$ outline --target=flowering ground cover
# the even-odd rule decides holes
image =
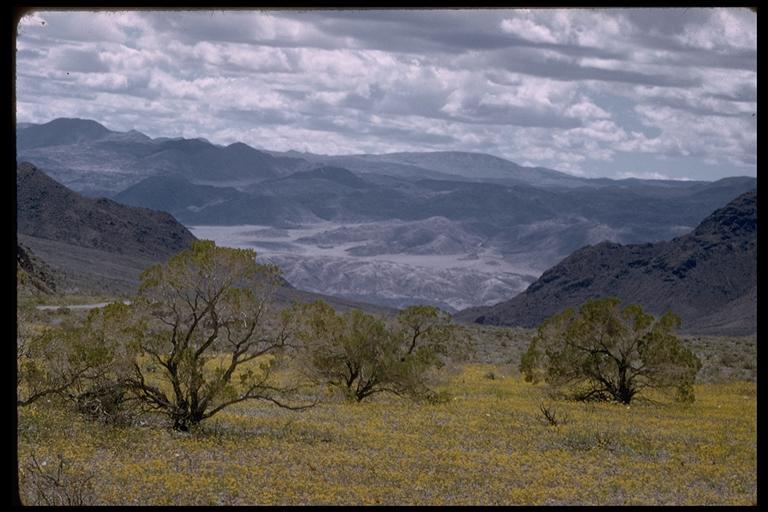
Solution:
[[[548,400],[543,387],[526,383],[507,365],[467,364],[444,386],[451,399],[438,404],[418,403],[385,396],[361,404],[330,400],[305,411],[289,411],[261,402],[238,404],[205,422],[190,434],[176,433],[155,422],[122,427],[101,424],[43,402],[18,410],[18,443],[22,500],[31,501],[29,459],[52,468],[61,455],[73,480],[87,480],[85,501],[95,504],[187,505],[208,504],[258,505],[275,504],[476,504],[480,505],[551,504],[747,504],[756,503],[756,387],[753,381],[735,380],[697,385],[694,404],[636,402],[629,406]],[[543,405],[561,419],[558,425],[548,423],[539,407]]]

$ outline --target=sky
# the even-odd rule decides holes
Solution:
[[[150,11],[35,11],[22,18],[18,27],[16,62],[16,122],[44,123],[59,117],[91,118],[116,131],[136,129],[152,137],[201,137],[219,145],[242,141],[256,148],[279,151],[295,150],[323,154],[387,153],[405,151],[468,151],[488,153],[525,165],[547,167],[586,177],[712,180],[735,175],[756,176],[757,105],[756,13],[744,8],[612,9]]]

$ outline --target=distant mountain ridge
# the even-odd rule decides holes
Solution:
[[[323,166],[311,170],[296,172],[282,179],[305,180],[323,180],[332,181],[353,188],[370,188],[370,184],[348,170],[343,168],[330,166]]]
[[[28,290],[33,289],[45,293],[88,293],[102,295],[134,295],[138,288],[141,272],[151,265],[164,262],[167,258],[188,247],[195,237],[168,213],[120,204],[108,199],[96,199],[85,197],[69,189],[47,176],[32,164],[23,162],[17,166],[17,271],[20,275],[18,287]],[[322,299],[341,310],[356,308],[380,314],[392,314],[394,310],[386,307],[298,290],[282,279],[275,298],[278,304],[286,306],[294,301],[309,302]]]
[[[584,187],[595,188],[618,184],[626,180],[587,179],[543,167],[522,166],[500,157],[481,153],[453,151],[410,152],[352,155],[320,155],[290,151],[284,152],[259,150],[239,141],[226,146],[216,145],[202,138],[165,137],[151,138],[135,130],[124,132],[112,131],[92,119],[59,118],[43,124],[19,123],[16,128],[18,160],[33,163],[73,190],[93,196],[112,196],[148,177],[172,173],[180,174],[194,183],[242,188],[259,181],[323,167],[337,167],[364,174],[382,174],[408,180],[425,179],[497,182],[508,185],[523,184],[539,187],[574,188]],[[639,183],[652,181],[656,187],[662,182],[655,180],[635,180]]]
[[[98,122],[91,120],[72,118],[57,118],[48,123],[40,125],[34,124],[27,124],[22,127],[23,136],[18,138],[17,145],[19,150],[50,146],[68,145],[91,140],[98,140],[112,132]]]
[[[168,138],[164,137],[153,139],[135,130],[120,132],[110,130],[93,120],[70,118],[59,118],[43,124],[22,123],[16,127],[17,162],[28,161],[43,169],[55,179],[76,191],[93,196],[110,196],[148,177],[176,173],[194,181],[230,182],[247,184],[305,169],[311,166],[302,159],[274,156],[239,142],[224,146],[215,145],[203,139]]]
[[[669,241],[632,245],[623,245],[607,242],[585,247],[575,252],[547,271],[522,293],[511,299],[489,307],[467,309],[456,315],[459,319],[486,324],[534,327],[550,316],[568,307],[576,307],[592,297],[616,296],[626,303],[637,303],[657,315],[671,309],[683,319],[682,330],[690,333],[733,335],[752,334],[756,332],[757,257],[756,250],[757,210],[756,189],[741,195],[703,220],[692,232]]]
[[[407,152],[373,155],[368,158],[380,161],[394,162],[411,165],[435,171],[462,176],[466,176],[466,169],[475,169],[475,177],[494,179],[507,179],[514,178],[530,184],[538,185],[549,184],[583,183],[584,180],[562,172],[539,167],[525,167],[505,159],[488,154],[473,152],[442,151],[423,153]]]

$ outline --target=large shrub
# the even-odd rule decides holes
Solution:
[[[694,400],[693,385],[701,363],[673,332],[681,324],[678,317],[669,312],[658,318],[644,312],[638,304],[621,308],[619,299],[607,298],[586,302],[578,312],[568,309],[544,321],[521,360],[520,369],[528,382],[542,381],[576,399],[586,400],[591,399],[615,401],[628,404],[639,394],[648,389],[672,390],[679,401],[690,401]]]
[[[340,314],[322,300],[311,304],[296,305],[291,312],[296,337],[300,345],[300,361],[307,375],[315,380],[342,389],[349,398],[359,401],[378,393],[388,392],[399,396],[426,397],[435,396],[426,383],[430,371],[441,365],[440,356],[445,353],[454,336],[454,329],[449,316],[436,308],[429,306],[412,306],[400,312],[392,326],[383,320],[356,309]]]

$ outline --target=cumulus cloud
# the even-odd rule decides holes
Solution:
[[[734,8],[640,9],[335,10],[209,11],[37,11],[19,22],[16,59],[17,121],[42,123],[59,116],[92,118],[115,130],[137,129],[153,136],[193,136],[224,144],[240,141],[262,148],[279,150],[300,149],[328,154],[401,151],[462,150],[486,152],[516,161],[588,176],[680,176],[680,159],[686,159],[686,172],[694,177],[696,167],[707,167],[707,177],[756,173],[756,15],[748,9]]]

